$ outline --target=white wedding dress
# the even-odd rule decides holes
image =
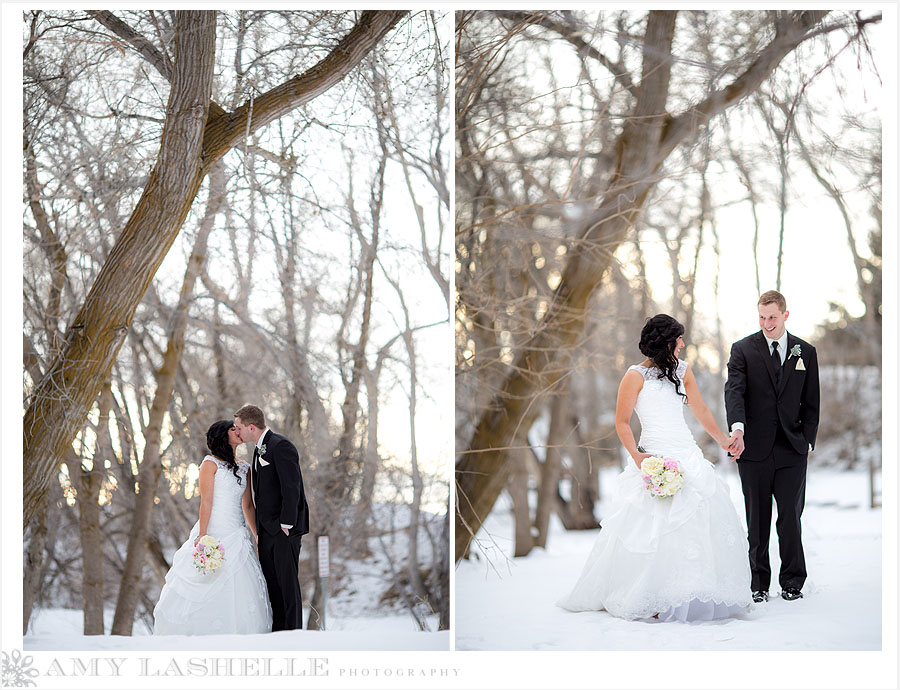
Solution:
[[[659,369],[637,365],[630,367],[643,375],[645,381],[634,406],[643,428],[639,445],[648,453],[672,457],[680,462],[684,479],[682,487],[673,497],[654,497],[643,488],[640,471],[632,460],[618,477],[613,511],[601,523],[601,532],[572,591],[557,604],[571,611],[605,610],[615,616],[631,620],[659,617],[663,621],[710,620],[732,616],[748,610],[752,603],[747,539],[724,482],[716,476],[713,465],[704,458],[685,422],[683,399],[669,380],[659,378]],[[675,374],[681,381],[688,366],[681,360]]]
[[[247,484],[249,464],[238,463],[239,485],[234,474],[223,461],[207,454],[202,462],[215,462],[218,468],[214,476],[213,503],[206,533],[219,540],[224,552],[224,563],[215,571],[205,575],[195,569],[192,562],[195,537],[199,535],[199,521],[195,523],[187,540],[175,554],[154,612],[154,635],[191,635],[268,633],[272,631],[272,612],[265,581],[241,504],[241,497]]]

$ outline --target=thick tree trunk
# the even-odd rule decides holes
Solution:
[[[657,183],[660,166],[677,146],[694,135],[712,117],[757,89],[778,65],[782,58],[809,36],[809,29],[827,13],[821,11],[783,12],[775,14],[775,35],[770,44],[761,50],[746,70],[729,85],[712,93],[698,105],[673,119],[666,111],[671,65],[670,51],[674,33],[675,12],[650,11],[645,34],[641,83],[637,90],[637,101],[618,141],[616,171],[600,205],[583,226],[549,308],[536,332],[517,356],[509,376],[478,423],[468,447],[456,464],[457,502],[455,549],[457,560],[465,554],[470,541],[493,506],[505,482],[506,450],[517,433],[530,428],[541,405],[534,398],[542,391],[550,390],[567,368],[568,357],[584,327],[588,297],[602,279],[614,253],[639,214],[648,195]]]
[[[527,450],[519,448],[509,451],[508,476],[507,490],[512,501],[512,507],[514,527],[514,557],[523,557],[529,554],[534,546],[534,538],[532,534],[532,521],[528,499],[529,489],[529,464],[527,460]]]
[[[104,635],[104,612],[102,536],[100,520],[100,507],[98,503],[99,493],[105,474],[104,470],[95,466],[92,471],[82,470],[80,485],[84,498],[79,497],[79,510],[83,565],[82,595],[84,618],[84,635]]]
[[[344,78],[399,20],[407,11],[363,11],[356,25],[329,55],[310,69],[229,113],[209,102],[215,43],[215,11],[176,11],[176,59],[157,164],[138,203],[67,332],[62,349],[35,390],[24,417],[23,490],[23,518],[26,526],[32,519],[53,478],[53,468],[58,466],[112,367],[138,305],[182,225],[205,174],[212,165],[247,135],[316,97]]]
[[[30,525],[30,538],[27,542],[24,564],[23,599],[23,635],[27,634],[30,620],[34,606],[38,598],[44,570],[48,528],[48,518],[50,511],[45,508],[37,511],[37,517]],[[50,503],[45,496],[44,503]]]

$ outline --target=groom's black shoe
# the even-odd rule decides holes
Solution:
[[[754,603],[760,603],[768,601],[769,596],[767,591],[764,590],[752,591],[752,598]]]
[[[781,595],[784,600],[790,601],[798,599],[803,597],[801,590],[795,587],[785,587],[782,592]]]

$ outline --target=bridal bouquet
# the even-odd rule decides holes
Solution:
[[[225,556],[223,547],[219,544],[218,540],[209,535],[205,535],[199,539],[194,548],[193,557],[193,565],[201,574],[205,575],[214,572],[221,566],[224,561]]]
[[[666,497],[674,495],[681,487],[683,483],[683,475],[679,463],[675,460],[667,457],[657,456],[652,456],[643,459],[641,463],[641,473],[644,486],[646,490],[656,497]]]

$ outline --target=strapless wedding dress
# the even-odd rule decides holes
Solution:
[[[254,634],[272,632],[272,612],[265,581],[241,504],[241,498],[247,483],[248,463],[238,463],[240,483],[225,463],[212,456],[206,456],[202,462],[215,462],[218,468],[214,476],[213,501],[207,532],[221,543],[225,555],[223,564],[213,573],[203,575],[192,566],[194,541],[199,533],[199,521],[194,524],[189,537],[175,554],[154,612],[154,635]]]
[[[672,457],[680,462],[684,478],[683,486],[673,497],[659,498],[644,490],[640,471],[631,459],[618,477],[613,511],[601,523],[601,532],[572,591],[557,604],[571,611],[605,610],[615,616],[632,620],[658,616],[660,620],[709,620],[733,616],[748,610],[752,603],[747,539],[724,482],[717,477],[713,465],[704,458],[684,419],[684,403],[671,381],[659,378],[659,370],[636,365],[631,367],[645,378],[635,406],[642,427],[640,445],[647,453]],[[675,374],[682,380],[688,364],[680,362]]]

